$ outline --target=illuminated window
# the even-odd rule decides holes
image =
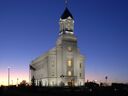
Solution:
[[[54,85],[54,81],[52,81],[52,85]]]
[[[68,76],[71,76],[72,75],[71,71],[68,71]]]
[[[69,22],[67,25],[68,31],[69,29],[70,31],[71,25]]]
[[[72,49],[69,45],[68,47],[68,51],[71,52],[72,50]]]
[[[68,60],[68,66],[71,67],[72,65],[72,60]]]

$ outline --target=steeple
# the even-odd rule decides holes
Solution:
[[[70,12],[67,7],[66,7],[62,15],[61,14],[61,19],[68,19],[66,18],[71,17],[73,20],[73,17],[71,13]]]
[[[65,2],[65,4],[66,6],[64,11],[60,18],[60,23],[59,21],[60,27],[60,31],[59,35],[66,34],[74,34],[74,19],[72,15],[67,7],[67,0]]]

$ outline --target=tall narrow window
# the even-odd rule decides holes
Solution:
[[[72,60],[68,60],[68,67],[71,67],[72,65]]]
[[[81,69],[82,65],[80,62],[80,67]]]
[[[68,71],[68,76],[71,76],[72,75],[71,71]]]

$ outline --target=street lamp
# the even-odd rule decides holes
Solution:
[[[10,68],[8,66],[8,87],[10,84]]]
[[[18,81],[19,79],[17,77],[17,87],[18,85]]]

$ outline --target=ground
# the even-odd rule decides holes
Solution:
[[[128,96],[128,85],[120,84],[114,84],[111,86],[98,86],[100,85],[93,83],[89,83],[91,84],[85,84],[85,86],[79,87],[69,86],[71,87],[45,87],[37,86],[39,87],[31,86],[17,86],[19,87],[13,86],[7,87],[1,86],[0,89],[0,96]]]

